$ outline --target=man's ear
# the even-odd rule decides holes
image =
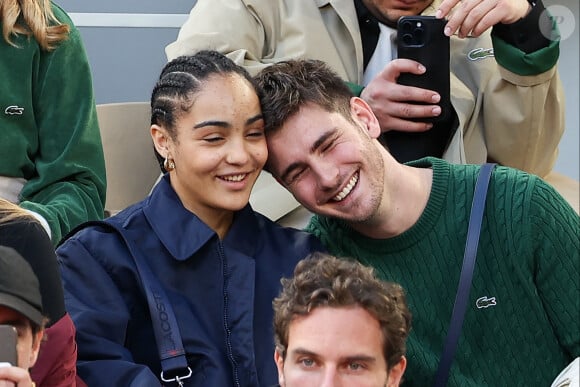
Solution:
[[[392,367],[388,373],[387,380],[387,387],[397,387],[400,385],[404,373],[406,368],[407,361],[405,356],[402,356],[400,360],[397,364]]]
[[[369,105],[362,99],[358,97],[352,97],[350,101],[350,105],[351,115],[354,120],[365,129],[369,136],[374,139],[379,137],[381,133],[380,125],[377,119]]]
[[[169,143],[169,134],[167,130],[158,125],[155,124],[150,127],[150,132],[153,142],[155,149],[158,153],[164,157],[166,157]]]
[[[29,363],[29,367],[32,367],[36,362],[39,354],[41,343],[43,339],[45,332],[43,328],[36,333],[34,335],[32,344],[32,348],[30,354]]]
[[[278,348],[276,348],[274,354],[274,360],[276,364],[278,371],[278,375],[279,385],[280,387],[284,387],[285,386],[284,373],[284,359]]]

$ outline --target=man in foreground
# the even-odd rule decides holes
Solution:
[[[375,268],[382,279],[399,283],[407,290],[409,306],[415,317],[413,330],[408,340],[406,386],[426,386],[431,384],[438,365],[452,310],[462,263],[471,203],[480,165],[452,165],[437,158],[426,158],[405,165],[398,163],[378,141],[381,126],[367,103],[351,94],[339,77],[320,61],[288,61],[269,66],[258,75],[269,153],[266,168],[309,210],[317,214],[309,223],[309,230],[319,237],[332,254],[352,257]],[[448,386],[491,385],[508,381],[523,385],[548,385],[571,360],[580,354],[580,310],[577,297],[580,286],[579,217],[565,200],[550,186],[536,176],[507,167],[496,167],[490,182],[469,302]]]
[[[405,344],[411,325],[411,315],[406,305],[403,289],[397,284],[380,281],[374,274],[372,269],[354,261],[341,259],[322,253],[313,253],[298,264],[292,278],[282,280],[283,288],[281,294],[274,301],[274,324],[276,345],[275,358],[278,369],[280,387],[350,386],[355,387],[394,387],[399,385],[406,367]]]

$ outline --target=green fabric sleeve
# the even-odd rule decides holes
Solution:
[[[60,44],[54,51],[48,52],[41,51],[35,58],[35,82],[33,86],[33,106],[38,135],[38,153],[34,158],[36,174],[28,179],[21,193],[22,200],[20,206],[41,214],[48,222],[52,232],[52,240],[55,245],[59,242],[60,238],[77,225],[88,220],[103,218],[106,179],[103,151],[98,124],[89,63],[78,31],[64,12],[59,7],[54,7],[55,14],[59,20],[71,25],[71,31],[68,39]]]
[[[514,73],[523,76],[528,76],[540,74],[549,70],[555,66],[559,57],[559,40],[551,40],[548,46],[539,50],[529,53],[527,53],[509,44],[497,36],[492,35],[492,41],[496,60],[501,66]]]

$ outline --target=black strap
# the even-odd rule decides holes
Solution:
[[[487,163],[482,166],[476,183],[468,227],[464,257],[459,283],[454,306],[445,344],[435,379],[434,387],[442,387],[446,385],[461,331],[472,281],[476,258],[479,238],[489,182],[495,164],[491,163]]]
[[[182,380],[189,378],[193,372],[188,365],[179,329],[172,306],[163,288],[143,257],[141,251],[131,239],[126,235],[127,231],[115,223],[106,221],[87,222],[83,226],[91,225],[110,226],[122,237],[134,260],[146,295],[161,363],[162,370],[160,376],[161,380],[166,383],[175,381],[179,386],[183,386]]]

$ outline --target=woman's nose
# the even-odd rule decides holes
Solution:
[[[247,145],[242,139],[236,139],[231,141],[227,150],[226,161],[231,164],[243,164],[247,162],[249,158],[249,151]]]

